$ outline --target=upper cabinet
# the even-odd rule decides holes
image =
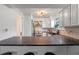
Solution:
[[[77,4],[73,4],[69,5],[69,6],[64,8],[61,12],[60,14],[59,12],[60,16],[62,12],[62,20],[60,20],[62,23],[64,27],[70,27],[75,26],[79,26],[79,5]],[[61,16],[60,17],[61,19]]]
[[[78,26],[79,24],[79,4],[78,6]]]
[[[63,10],[63,25],[66,26],[70,26],[70,6],[69,6],[64,9]]]
[[[60,12],[59,15],[60,26],[62,26],[63,28],[64,24],[63,21],[64,23],[63,16],[63,12]]]
[[[71,7],[71,26],[77,26],[78,24],[78,5],[76,4],[72,4]]]

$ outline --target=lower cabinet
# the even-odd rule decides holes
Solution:
[[[0,46],[0,55],[79,55],[79,46]]]
[[[67,46],[0,46],[1,50],[0,48],[0,55],[4,55],[5,53],[12,52],[13,55],[66,55],[67,53]]]
[[[79,46],[68,46],[68,55],[79,55]]]

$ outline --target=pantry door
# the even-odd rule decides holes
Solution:
[[[16,30],[17,36],[22,36],[22,16],[19,16],[19,14],[16,18]]]

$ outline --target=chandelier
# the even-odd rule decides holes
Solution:
[[[45,9],[40,9],[42,10],[39,10],[36,12],[37,16],[47,16],[48,13],[47,12]]]

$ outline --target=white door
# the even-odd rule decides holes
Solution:
[[[22,34],[22,16],[18,15],[16,18],[16,30],[17,36],[20,36],[21,38]]]
[[[32,20],[30,16],[28,15],[29,16],[24,16],[23,24],[22,27],[23,25],[22,29],[23,28],[22,32],[24,37],[25,36],[32,36]]]

